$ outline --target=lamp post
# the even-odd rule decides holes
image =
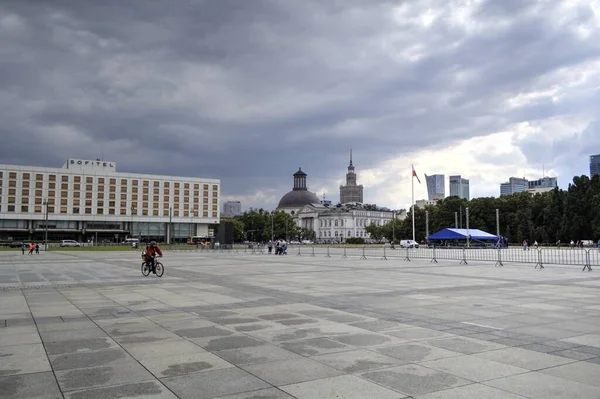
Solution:
[[[466,207],[466,220],[467,238],[467,247],[470,247],[470,240],[469,223],[469,207]]]
[[[169,207],[169,217],[168,236],[168,244],[170,245],[172,242],[172,207]]]
[[[133,223],[134,217],[133,219],[135,207],[132,205],[130,209],[131,211],[131,221],[130,232],[132,239],[134,235],[133,228]]]
[[[43,203],[43,204],[45,207],[45,216],[44,235],[44,246],[46,252],[48,249],[48,235],[47,237],[48,230],[47,232],[48,226],[48,201],[46,198]]]
[[[274,217],[275,211],[272,211],[271,214],[271,242],[275,241],[274,240]]]
[[[392,237],[392,245],[395,245],[395,227],[396,217],[396,213],[397,212],[393,211],[392,229],[393,236]]]

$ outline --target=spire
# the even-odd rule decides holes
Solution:
[[[350,149],[350,162],[349,166],[351,167],[353,166],[352,157],[352,149]]]

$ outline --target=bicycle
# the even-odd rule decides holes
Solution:
[[[157,276],[158,277],[162,277],[164,273],[164,267],[162,263],[157,261],[158,260],[154,259],[153,265],[148,265],[148,262],[144,260],[141,267],[141,271],[143,276],[148,276],[152,270]]]

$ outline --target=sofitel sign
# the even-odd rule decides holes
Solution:
[[[114,164],[111,162],[98,161],[86,160],[78,160],[72,159],[68,161],[70,165],[89,166],[95,166],[110,167],[114,167]]]

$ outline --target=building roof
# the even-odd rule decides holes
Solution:
[[[320,202],[319,198],[313,193],[307,190],[292,190],[284,195],[279,202],[278,208],[300,208],[306,205],[313,204],[319,204]]]
[[[461,240],[466,239],[468,235],[474,240],[484,241],[487,240],[497,240],[498,237],[478,229],[469,229],[447,228],[430,235],[428,238],[430,240]]]

